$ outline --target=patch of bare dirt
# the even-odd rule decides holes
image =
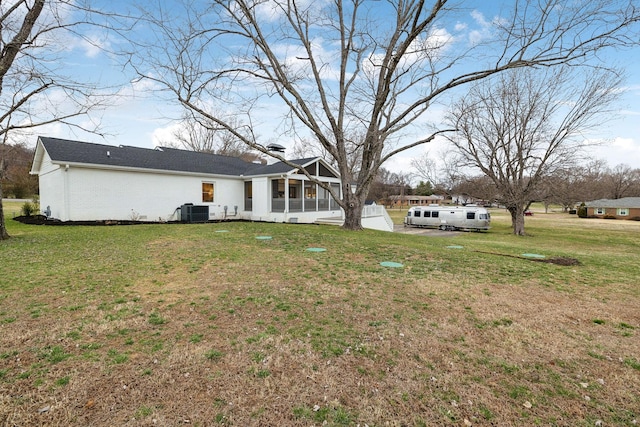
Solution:
[[[576,266],[581,265],[580,261],[574,258],[568,257],[551,257],[553,258],[535,259],[534,258],[535,261],[542,262],[550,263],[563,266]]]
[[[474,252],[499,256],[519,259],[536,262],[548,263],[563,266],[578,266],[582,263],[577,259],[569,257],[555,257],[547,258],[527,257],[515,255],[498,253],[496,252],[483,251],[475,250]]]

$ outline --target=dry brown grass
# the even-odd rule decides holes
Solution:
[[[131,279],[126,286],[110,288],[105,280],[93,292],[86,282],[99,273],[83,271],[81,263],[53,281],[53,286],[32,288],[25,292],[16,287],[5,287],[0,302],[0,372],[0,424],[5,426],[50,425],[104,426],[247,425],[405,425],[594,425],[600,419],[607,425],[632,425],[638,418],[640,379],[640,295],[627,276],[613,278],[603,287],[589,258],[579,254],[584,266],[559,266],[442,248],[448,241],[421,240],[420,236],[353,235],[300,226],[271,226],[266,232],[275,234],[273,242],[254,242],[253,235],[265,233],[257,225],[228,225],[232,233],[182,239],[172,234],[150,239],[136,250],[148,264],[123,270]],[[456,242],[473,247],[479,239],[492,239],[492,234],[456,236]],[[405,262],[404,269],[383,269],[376,264],[387,256]],[[305,254],[305,246],[327,246],[327,253]],[[462,267],[462,262],[479,263],[481,270]]]

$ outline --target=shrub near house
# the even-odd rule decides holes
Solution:
[[[587,213],[587,217],[613,219],[625,219],[640,220],[640,197],[624,197],[626,198],[614,199],[604,199],[592,201],[586,203]]]

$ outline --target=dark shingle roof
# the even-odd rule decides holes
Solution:
[[[588,207],[605,208],[640,208],[640,197],[624,197],[626,198],[614,199],[603,199],[587,202],[584,204]]]
[[[169,148],[150,149],[130,146],[114,146],[82,142],[40,136],[40,140],[53,162],[58,163],[75,163],[130,168],[135,168],[232,176],[289,173],[293,168],[281,162],[270,165],[257,164],[234,157]],[[292,160],[293,163],[304,165],[316,158]]]

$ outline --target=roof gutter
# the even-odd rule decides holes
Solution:
[[[176,171],[164,169],[156,169],[133,167],[84,163],[75,162],[53,161],[51,163],[57,165],[64,169],[75,168],[92,169],[114,171],[123,171],[141,173],[171,175],[208,177],[231,178],[238,178],[237,175],[214,174],[202,172]]]

